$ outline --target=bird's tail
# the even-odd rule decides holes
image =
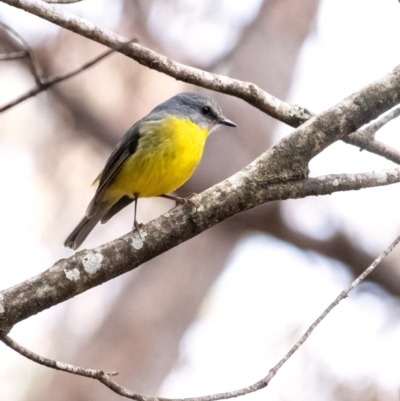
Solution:
[[[64,242],[64,246],[68,247],[74,250],[76,250],[83,242],[96,225],[101,219],[105,211],[104,208],[99,208],[95,213],[89,217],[85,215],[76,227]]]

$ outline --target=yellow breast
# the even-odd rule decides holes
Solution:
[[[183,120],[175,117],[168,117],[161,121],[144,123],[140,130],[141,136],[136,150],[124,164],[114,181],[107,190],[104,197],[108,201],[116,200],[125,195],[132,197],[135,193],[140,197],[151,197],[169,193],[174,191],[185,183],[193,174],[202,157],[204,147],[209,131],[208,129],[203,129],[188,119]]]

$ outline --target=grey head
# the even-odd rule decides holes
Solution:
[[[210,97],[192,92],[185,92],[179,94],[160,104],[154,109],[149,114],[144,120],[152,119],[159,119],[163,118],[167,115],[173,115],[182,118],[188,118],[203,128],[208,128],[211,130],[219,125],[224,125],[232,127],[236,127],[236,124],[223,116],[220,106]]]

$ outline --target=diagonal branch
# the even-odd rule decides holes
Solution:
[[[287,136],[246,167],[228,179],[207,190],[195,198],[199,206],[194,211],[190,205],[176,208],[146,225],[139,237],[134,233],[126,235],[92,251],[81,251],[68,259],[57,262],[53,267],[36,277],[0,293],[0,332],[7,333],[15,323],[128,271],[206,230],[212,226],[240,212],[269,201],[332,193],[337,191],[361,189],[367,187],[379,186],[399,182],[400,176],[398,169],[355,175],[340,175],[298,180],[307,176],[309,161],[332,143],[341,139],[400,103],[400,67],[396,67],[392,72],[345,99],[333,107],[307,121],[291,134]]]
[[[396,107],[381,116],[376,120],[364,127],[342,139],[345,142],[360,147],[361,150],[367,150],[383,157],[395,163],[400,164],[400,152],[379,141],[374,139],[376,132],[388,123],[399,116],[400,116],[400,107]]]
[[[295,127],[299,125],[310,117],[310,113],[306,110],[299,107],[290,105],[276,98],[252,83],[244,82],[221,75],[211,73],[176,62],[145,47],[136,43],[131,44],[120,48],[119,52],[147,67],[161,72],[178,80],[240,98],[269,115],[279,120]],[[31,13],[87,38],[114,49],[127,42],[127,39],[111,31],[97,26],[89,21],[62,10],[50,4],[45,3],[39,0],[0,0],[3,2]]]
[[[42,80],[43,72],[31,48],[27,42],[22,35],[21,35],[10,26],[0,21],[0,27],[4,30],[8,32],[11,36],[18,40],[23,47],[25,52],[28,57],[30,68],[35,80],[37,85],[42,85]]]
[[[389,146],[382,142],[375,139],[370,139],[362,135],[358,133],[353,133],[342,139],[343,142],[356,146],[360,148],[360,150],[366,150],[370,152],[383,157],[397,164],[400,164],[400,151]]]
[[[28,54],[26,50],[22,50],[20,51],[13,52],[2,54],[0,54],[0,61],[5,61],[19,59],[24,58],[28,56]]]
[[[42,0],[46,2],[46,3],[53,4],[70,4],[80,2],[84,1],[82,0]]]
[[[156,398],[145,396],[131,391],[121,386],[111,379],[118,372],[107,373],[97,370],[83,368],[49,359],[38,355],[28,350],[17,343],[7,335],[0,337],[0,340],[8,346],[23,356],[41,365],[57,370],[98,380],[99,381],[117,394],[127,398],[139,401],[214,401],[234,398],[255,392],[266,387],[280,369],[306,341],[317,327],[338,304],[344,299],[348,297],[349,293],[365,279],[397,245],[400,241],[399,235],[388,248],[358,277],[352,282],[350,286],[340,293],[337,297],[313,323],[298,341],[289,351],[269,372],[264,378],[249,386],[237,390],[209,395],[200,397],[192,397],[180,399],[162,398]]]
[[[92,60],[84,64],[78,68],[67,73],[52,77],[47,79],[43,79],[36,87],[27,92],[10,102],[5,105],[0,107],[0,113],[5,111],[42,92],[61,82],[73,77],[88,69],[102,60],[114,52],[114,50],[108,50],[98,56]]]
[[[5,105],[0,107],[0,113],[3,112],[44,91],[59,83],[71,78],[77,75],[93,66],[111,54],[117,51],[122,47],[127,45],[129,43],[136,42],[136,38],[132,40],[127,42],[115,49],[108,50],[104,52],[92,60],[84,64],[78,68],[67,73],[56,76],[49,78],[45,78],[41,77],[36,80],[37,86],[19,97],[10,102]],[[26,50],[27,54],[32,61],[33,52],[30,50]],[[38,64],[35,60],[35,65]],[[1,61],[1,54],[0,59]]]
[[[311,118],[313,114],[306,109],[296,105],[291,105],[273,96],[252,83],[242,81],[211,73],[173,61],[158,53],[136,43],[125,46],[127,40],[111,31],[99,27],[89,21],[64,11],[38,0],[0,0],[5,3],[24,10],[56,24],[80,35],[114,49],[147,67],[156,70],[179,80],[208,89],[234,96],[243,100],[270,116],[295,128]],[[400,156],[399,152],[375,140],[367,141],[355,132],[351,139],[345,139],[345,141],[368,151],[387,158],[396,163],[400,164]],[[37,94],[36,90],[32,90],[4,108],[0,108],[0,112],[13,106]]]
[[[390,184],[400,182],[400,169],[393,169],[361,174],[330,175],[296,181],[288,181],[281,183],[266,183],[254,174],[248,176],[242,171],[197,196],[194,200],[199,206],[195,208],[189,205],[177,207],[145,225],[141,230],[141,237],[135,231],[92,250],[84,250],[67,259],[62,259],[49,269],[35,277],[0,293],[0,333],[6,334],[14,324],[44,310],[133,269],[162,253],[197,235],[216,224],[238,213],[266,202],[291,198],[300,198],[312,195],[330,194],[339,191],[353,190]],[[254,190],[256,183],[261,180],[258,190]]]
[[[145,401],[150,400],[150,397],[145,397],[134,393],[124,388],[111,379],[111,377],[118,375],[118,372],[105,373],[105,372],[93,369],[88,369],[53,360],[41,356],[23,347],[8,336],[2,336],[0,340],[9,347],[21,355],[32,361],[44,366],[57,370],[84,377],[98,380],[117,394],[124,397],[134,399],[140,401]]]
[[[376,132],[385,126],[386,124],[400,116],[400,107],[398,106],[383,115],[375,121],[374,121],[367,126],[359,130],[360,133],[365,136],[371,139],[375,136]]]

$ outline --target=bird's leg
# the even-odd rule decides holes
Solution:
[[[192,194],[185,198],[173,196],[174,195],[168,195],[164,194],[159,196],[167,199],[174,200],[176,204],[176,206],[184,204],[186,205],[190,203],[196,206],[197,206],[195,202],[190,198],[192,198],[197,195],[196,193],[192,193]]]
[[[133,224],[132,231],[135,231],[136,230],[139,234],[140,237],[140,227],[144,225],[140,223],[139,224],[136,218],[137,214],[138,195],[138,194],[135,193],[134,196],[134,220]]]

